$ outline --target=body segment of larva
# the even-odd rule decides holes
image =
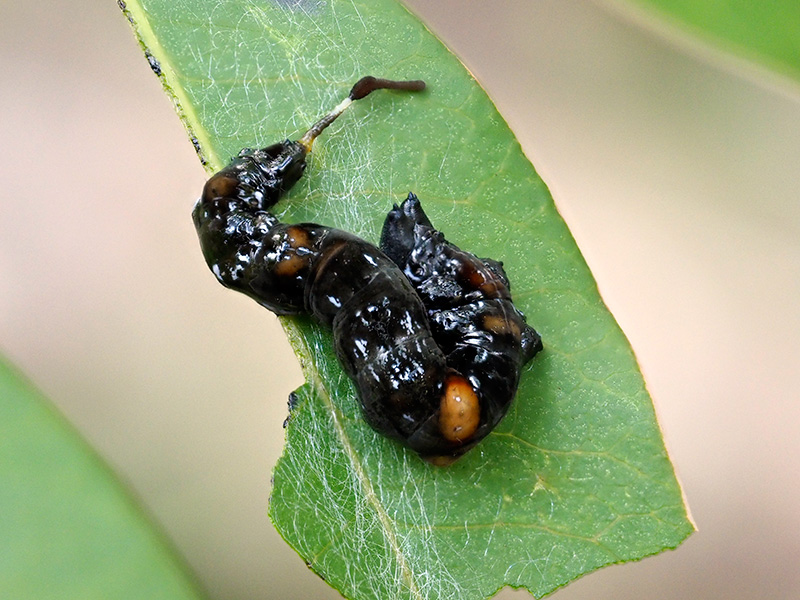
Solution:
[[[527,324],[524,316],[512,303],[509,282],[501,263],[491,259],[482,259],[451,244],[432,225],[414,194],[410,194],[401,207],[395,206],[386,218],[380,244],[381,248],[402,270],[424,303],[434,338],[446,357],[448,366],[456,370],[469,381],[480,402],[480,422],[473,435],[473,442],[483,438],[496,426],[507,412],[516,393],[522,368],[542,349],[541,337]]]

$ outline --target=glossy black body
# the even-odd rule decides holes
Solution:
[[[414,194],[410,194],[400,207],[396,206],[387,216],[382,233],[380,247],[402,270],[425,305],[433,336],[446,358],[448,365],[466,377],[481,399],[481,420],[475,439],[482,439],[496,426],[507,412],[516,392],[522,367],[542,349],[541,337],[527,324],[524,316],[512,303],[509,281],[501,263],[492,259],[482,259],[453,245],[432,225]]]
[[[245,150],[226,167],[209,180],[192,214],[206,261],[221,284],[244,293],[277,314],[308,314],[332,330],[337,357],[357,388],[365,419],[375,430],[401,441],[424,457],[457,457],[481,440],[504,416],[517,388],[521,368],[541,346],[537,336],[514,307],[499,263],[487,263],[446,243],[430,225],[415,198],[388,214],[383,237],[384,253],[375,246],[344,231],[312,223],[284,224],[268,210],[300,177],[305,167],[305,148],[289,141],[261,150]],[[479,395],[481,420],[477,433],[464,440],[448,440],[440,434],[439,413],[447,377],[456,372],[463,374]],[[484,287],[495,291],[488,295],[461,280],[477,269],[494,275]],[[486,332],[487,322],[495,329],[508,329],[507,334]]]
[[[209,180],[192,214],[207,263],[221,284],[246,294],[279,315],[310,313],[319,322],[332,328],[336,352],[345,372],[355,381],[366,420],[379,432],[404,442],[422,455],[448,455],[458,449],[438,439],[436,418],[447,368],[444,356],[431,335],[423,304],[397,266],[375,246],[344,231],[311,223],[292,225],[279,222],[268,210],[294,182],[269,173],[301,174],[305,156],[288,142],[279,146],[257,151],[244,150],[232,163]]]

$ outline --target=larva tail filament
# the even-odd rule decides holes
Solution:
[[[374,91],[380,89],[391,89],[416,92],[424,90],[426,86],[425,82],[421,80],[398,81],[366,76],[359,80],[352,88],[348,96],[338,105],[309,129],[298,142],[310,153],[314,140],[356,100],[362,99]]]

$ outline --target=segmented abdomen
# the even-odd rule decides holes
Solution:
[[[246,294],[279,315],[308,313],[322,324],[332,328],[336,354],[345,372],[355,383],[366,420],[377,431],[401,441],[427,459],[444,464],[459,456],[487,435],[504,416],[515,393],[521,368],[541,346],[539,338],[512,304],[507,281],[499,263],[478,258],[448,243],[430,224],[414,196],[388,214],[381,243],[387,255],[372,244],[343,231],[312,223],[282,224],[268,210],[304,169],[305,153],[292,141],[262,150],[246,151],[209,180],[192,214],[207,263],[222,284]]]

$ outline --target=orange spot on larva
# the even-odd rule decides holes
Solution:
[[[480,423],[480,404],[477,395],[467,380],[462,375],[449,375],[445,383],[445,391],[440,403],[439,422],[439,429],[443,437],[450,442],[464,442],[473,436]]]
[[[505,297],[505,288],[498,279],[496,275],[484,266],[480,266],[471,262],[464,262],[461,266],[458,274],[460,283],[469,291],[479,291],[485,298],[500,298]]]
[[[517,340],[521,339],[521,332],[518,325],[514,322],[501,315],[496,315],[486,314],[483,319],[483,328],[487,331],[500,335],[506,335],[511,334]]]
[[[306,260],[293,253],[290,255],[286,256],[281,260],[275,264],[274,271],[276,275],[291,277],[296,276],[300,270],[306,265]]]
[[[474,289],[478,289],[485,283],[486,279],[483,273],[480,272],[474,265],[469,262],[464,262],[461,266],[460,274],[463,281],[465,282]]]
[[[206,200],[212,200],[216,198],[232,197],[238,185],[238,180],[222,173],[218,173],[210,178],[204,187],[203,195]]]
[[[487,281],[479,288],[482,293],[488,298],[502,297],[501,293],[501,289],[496,281]]]
[[[293,225],[286,229],[287,240],[290,246],[296,249],[302,247],[307,249],[310,245],[310,237],[308,231],[301,227]]]

